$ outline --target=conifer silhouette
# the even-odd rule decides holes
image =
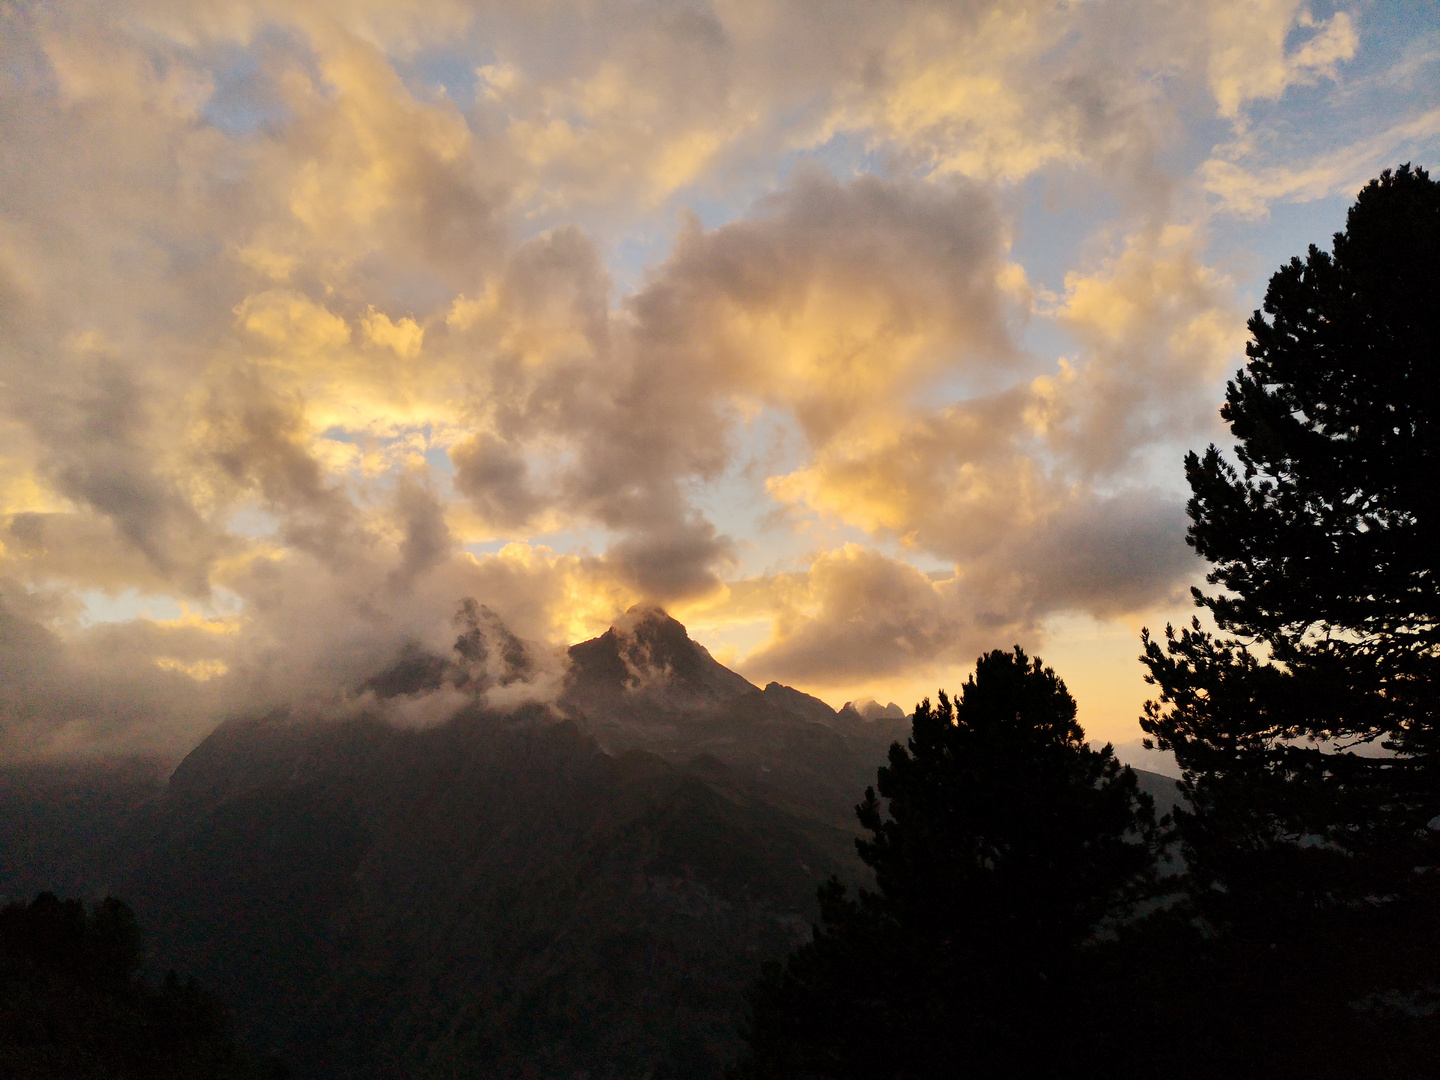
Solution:
[[[833,878],[820,892],[822,919],[811,941],[769,969],[756,992],[745,1075],[837,1077],[1020,1075],[1061,1062],[1080,1033],[1071,1027],[1077,1014],[1064,1003],[1086,968],[1086,953],[1100,926],[1147,891],[1154,854],[1153,804],[1107,746],[1095,751],[1084,740],[1073,699],[1055,673],[1017,648],[981,656],[957,703],[940,692],[936,706],[927,699],[916,708],[908,746],[896,744],[856,812],[869,837],[856,841],[862,858],[874,871],[876,886],[853,897]]]
[[[1278,270],[1249,326],[1248,363],[1228,385],[1222,413],[1236,440],[1232,461],[1214,447],[1188,457],[1190,544],[1214,565],[1206,580],[1219,591],[1193,591],[1216,625],[1143,636],[1143,660],[1158,691],[1140,723],[1155,744],[1175,752],[1190,805],[1175,816],[1188,873],[1188,912],[1200,934],[1170,959],[1188,974],[1172,981],[1170,1004],[1154,1022],[1181,1044],[1207,1042],[1205,1070],[1312,1076],[1411,1075],[1440,1042],[1435,987],[1440,985],[1440,837],[1431,825],[1440,813],[1440,291],[1440,187],[1424,170],[1401,166],[1364,187],[1328,253],[1313,247]]]

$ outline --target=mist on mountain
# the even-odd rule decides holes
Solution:
[[[903,709],[893,701],[883,706],[874,700],[869,698],[847,703],[841,710],[852,709],[863,719],[869,721],[875,721],[880,719],[899,720],[905,719],[906,715]]]

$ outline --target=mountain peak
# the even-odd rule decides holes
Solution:
[[[763,690],[764,697],[784,709],[811,721],[826,724],[833,724],[837,715],[835,710],[819,699],[788,686],[772,681]]]
[[[849,702],[840,711],[850,710],[866,721],[874,721],[882,719],[891,720],[903,720],[907,717],[902,707],[893,702],[883,706],[872,698],[867,698]]]
[[[649,667],[674,667],[677,663],[685,667],[696,650],[701,650],[708,659],[708,652],[690,638],[685,627],[660,607],[636,605],[627,610],[602,637],[613,635],[616,641],[627,643],[626,653],[633,660],[642,661]]]
[[[746,679],[715,661],[704,647],[690,638],[685,627],[659,607],[638,605],[631,608],[599,637],[575,644],[569,650],[571,665],[566,681],[566,699],[582,711],[597,704],[615,705],[639,695],[662,707],[686,709],[722,702],[756,690]]]
[[[656,605],[638,604],[630,607],[613,623],[611,629],[623,632],[630,632],[640,626],[677,626],[682,633],[686,633],[684,626],[671,616],[661,607]]]

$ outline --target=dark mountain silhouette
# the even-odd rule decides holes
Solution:
[[[836,728],[839,714],[824,702],[812,696],[773,681],[766,685],[762,692],[766,700],[779,708],[811,721],[820,723]]]
[[[30,901],[41,891],[99,899],[117,889],[118,876],[133,855],[133,840],[162,809],[166,790],[165,769],[151,760],[123,759],[110,761],[29,762],[0,767],[0,901]]]
[[[143,771],[14,769],[0,772],[0,818],[21,823],[0,842],[0,896],[19,900],[57,882],[74,891],[105,889],[127,899],[147,929],[149,971],[186,971],[233,1007],[240,1036],[257,1052],[277,1054],[302,1077],[531,1076],[719,1076],[736,1053],[743,994],[759,965],[805,937],[815,916],[815,885],[833,872],[859,880],[853,808],[901,727],[893,718],[864,719],[777,683],[759,689],[715,661],[675,620],[651,608],[634,612],[600,637],[574,646],[560,701],[501,713],[476,702],[442,724],[422,730],[401,729],[372,716],[302,723],[282,713],[224,724],[180,763],[162,792]],[[455,658],[431,657],[412,646],[366,684],[378,699],[424,694],[443,682],[477,689],[525,676],[524,646],[482,608],[465,608]]]
[[[909,724],[889,718],[873,721],[834,710],[819,699],[773,681],[762,690],[714,660],[703,647],[689,638],[683,626],[660,609],[634,608],[620,625],[569,649],[570,666],[558,708],[578,720],[611,752],[641,749],[679,764],[704,753],[724,764],[757,797],[834,827],[848,837],[854,833],[854,805],[893,741],[905,738]],[[851,858],[848,838],[840,857]]]
[[[645,705],[662,715],[721,704],[758,689],[747,680],[715,661],[704,647],[690,639],[683,625],[659,608],[632,608],[621,623],[598,637],[572,646],[569,651],[571,666],[567,676],[564,703],[573,710],[599,718],[616,713],[632,715]]]
[[[255,1062],[235,1048],[224,1004],[192,981],[182,982],[173,970],[155,987],[134,976],[140,962],[143,933],[129,907],[112,896],[87,908],[80,900],[62,900],[50,892],[41,892],[31,903],[10,903],[0,909],[0,1076],[22,1080],[279,1080],[290,1074],[277,1062]]]
[[[880,719],[901,720],[905,719],[906,715],[901,707],[893,702],[883,706],[872,699],[863,699],[853,702],[848,702],[842,708],[842,713],[847,709],[855,711],[861,718],[872,721]]]
[[[723,769],[684,770],[640,751],[608,756],[576,725],[537,707],[507,716],[476,708],[430,731],[406,731],[366,719],[335,725],[292,724],[280,717],[224,729],[183,763],[170,782],[168,817],[132,887],[138,909],[148,911],[162,962],[190,970],[231,1001],[248,1036],[310,1076],[411,1076],[446,1071],[448,1061],[502,1076],[537,1068],[543,1074],[632,1075],[651,1069],[702,1076],[730,1054],[739,992],[753,963],[803,932],[814,877],[835,865],[791,816],[726,785]]]

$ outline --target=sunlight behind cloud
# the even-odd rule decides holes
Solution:
[[[1367,13],[1284,0],[1176,5],[1125,0],[819,5],[777,0],[648,6],[230,2],[222,5],[67,0],[1,13],[0,389],[0,624],[0,672],[11,672],[0,754],[24,756],[89,746],[180,753],[220,719],[292,700],[343,701],[406,641],[448,650],[456,602],[471,595],[548,649],[600,632],[633,603],[661,603],[704,627],[750,677],[886,700],[961,670],[979,651],[1023,641],[1120,674],[1135,612],[1168,610],[1198,569],[1185,541],[1183,451],[1225,436],[1215,413],[1259,298],[1212,239],[1227,221],[1253,223],[1256,249],[1304,250],[1281,208],[1349,192],[1401,155],[1427,165],[1440,146],[1432,45]],[[87,620],[87,597],[160,597],[168,607]],[[1093,623],[1092,649],[1064,644]]]

